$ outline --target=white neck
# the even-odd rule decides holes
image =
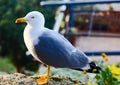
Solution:
[[[27,46],[27,47],[31,46],[30,47],[36,44],[37,44],[37,40],[40,35],[41,34],[42,34],[44,27],[40,27],[39,25],[34,25],[34,27],[33,27],[30,25],[28,23],[24,31],[24,39],[25,43]],[[39,27],[38,28],[38,26],[39,26]]]

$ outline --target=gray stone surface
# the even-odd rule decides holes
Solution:
[[[5,74],[0,74],[0,85],[37,85],[36,78],[37,80],[38,76],[32,76],[32,77],[24,75],[25,74],[16,73],[12,74],[8,74],[4,73]],[[61,76],[63,77],[59,76],[53,76],[49,79],[51,80],[46,84],[44,85],[76,85],[74,84],[83,85],[85,84],[81,84],[83,83],[70,79],[72,78]]]
[[[28,77],[23,74],[17,73],[13,73],[15,74],[0,74],[0,85],[37,85],[36,81],[35,80],[35,79]]]

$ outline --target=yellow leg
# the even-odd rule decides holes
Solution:
[[[38,85],[42,85],[48,83],[50,79],[50,66],[48,64],[47,69],[47,73],[43,75],[39,76],[41,77],[37,79],[37,81]]]

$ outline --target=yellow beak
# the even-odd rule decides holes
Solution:
[[[27,21],[23,18],[19,18],[17,19],[16,19],[15,23],[18,23],[25,22]]]

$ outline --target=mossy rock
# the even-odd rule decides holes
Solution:
[[[36,79],[39,77],[36,76],[33,77],[32,75],[32,77],[24,75],[25,74],[15,73],[13,74],[0,74],[0,85],[37,85]],[[44,85],[85,85],[81,83],[81,82],[70,79],[72,78],[61,76],[53,76],[49,79],[51,80],[46,84]]]

